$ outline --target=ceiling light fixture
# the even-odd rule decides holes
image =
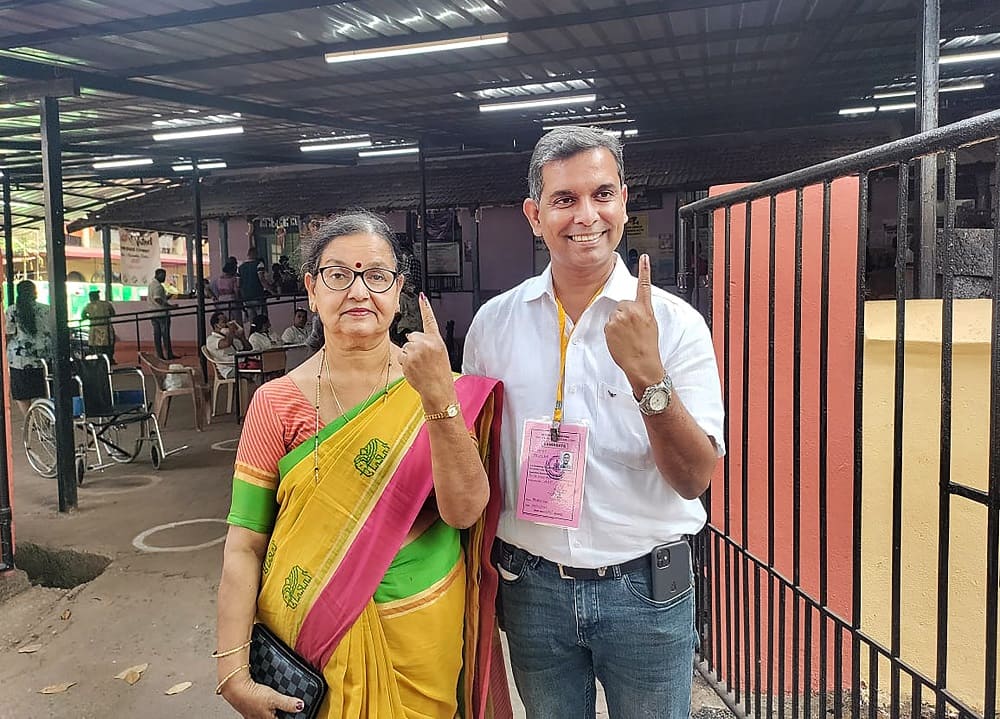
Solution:
[[[529,109],[552,106],[586,104],[596,101],[596,94],[566,96],[528,100],[522,100],[509,102],[481,104],[479,108],[480,112],[488,112]]]
[[[181,140],[186,139],[237,134],[242,134],[244,130],[243,126],[229,126],[227,127],[207,127],[203,128],[172,132],[157,133],[152,136],[155,141]]]
[[[1000,60],[1000,50],[989,50],[972,52],[960,53],[949,55],[942,55],[939,60],[940,65],[958,64],[965,63],[982,62],[994,60]]]
[[[862,107],[841,108],[837,113],[842,116],[846,116],[875,113],[878,108],[874,106],[866,106]]]
[[[446,41],[417,43],[380,48],[326,53],[325,58],[326,62],[331,64],[367,60],[462,49],[481,46],[504,44],[508,43],[508,32],[495,34],[470,36]]]
[[[938,90],[939,93],[970,91],[977,90],[985,88],[985,83],[981,81],[974,81],[972,82],[941,86]],[[873,99],[889,99],[893,98],[915,96],[916,94],[916,89],[909,89],[907,90],[890,91],[872,94]]]
[[[365,158],[414,154],[419,153],[419,147],[415,146],[409,147],[402,147],[382,149],[378,149],[367,151],[358,151],[358,158]]]
[[[914,102],[907,102],[909,103],[887,104],[879,106],[879,112],[892,111],[897,111],[915,109],[917,104]]]
[[[223,169],[227,168],[227,163],[223,161],[218,161],[216,162],[211,162],[199,163],[198,168],[200,170]],[[189,172],[194,170],[194,164],[179,164],[177,165],[172,165],[172,170],[176,172]]]
[[[313,144],[308,144],[304,143],[300,145],[301,152],[313,152],[333,150],[353,149],[371,147],[372,145],[370,138],[369,139],[338,142],[333,142]]]
[[[93,163],[93,169],[108,169],[125,167],[146,166],[154,164],[154,160],[150,158],[134,158],[130,159],[111,160]]]

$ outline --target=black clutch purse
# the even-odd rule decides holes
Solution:
[[[320,672],[298,655],[261,623],[255,623],[252,630],[250,650],[249,667],[251,678],[256,682],[267,686],[284,695],[300,698],[305,705],[302,711],[294,714],[276,710],[277,719],[316,719],[327,689],[326,681]]]

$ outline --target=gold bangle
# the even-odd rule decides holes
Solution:
[[[233,677],[238,673],[243,670],[249,668],[249,664],[243,664],[231,672],[224,678],[219,682],[215,690],[215,695],[221,695],[223,686]]]
[[[222,652],[215,650],[211,655],[212,658],[222,658],[236,653],[250,646],[252,640],[248,640],[247,642],[241,645],[229,650]]]

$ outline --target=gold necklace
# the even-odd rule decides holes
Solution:
[[[325,350],[324,346],[322,358],[321,371],[325,371],[328,384],[341,416],[345,416],[346,413],[337,395],[333,382],[330,367],[326,359]],[[384,391],[388,393],[389,375],[391,364],[391,348],[390,348],[385,371],[384,386]],[[368,394],[364,403],[365,405],[374,396],[382,382],[381,378],[377,378],[375,383]]]

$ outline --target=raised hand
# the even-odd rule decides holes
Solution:
[[[402,347],[401,359],[402,369],[405,378],[420,395],[426,411],[437,412],[456,400],[448,353],[429,300],[421,292],[419,299],[423,331],[409,333],[407,342]]]
[[[652,305],[650,262],[648,255],[644,254],[639,258],[638,283],[635,301],[626,300],[619,302],[605,326],[606,342],[612,358],[625,373],[635,392],[640,394],[647,387],[663,379],[664,370],[658,347],[658,328]]]

